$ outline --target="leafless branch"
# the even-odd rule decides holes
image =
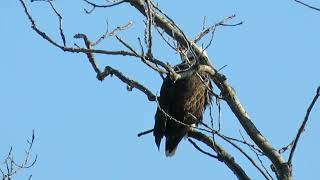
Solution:
[[[120,79],[120,80],[128,85],[130,90],[133,88],[139,89],[139,90],[147,95],[149,101],[155,101],[157,97],[149,90],[145,87],[136,81],[132,80],[125,76],[119,71],[107,65],[102,73],[101,71],[96,63],[95,58],[93,53],[87,53],[87,57],[88,57],[90,63],[97,74],[97,78],[101,81],[103,81],[107,76],[112,75],[110,76],[114,75]],[[83,34],[78,34],[77,33],[76,38],[81,38],[83,39],[85,43],[87,48],[90,49],[91,47],[91,43],[87,36]]]
[[[118,32],[123,31],[133,26],[133,21],[130,21],[130,22],[123,26],[119,26],[110,32],[108,32],[108,27],[106,33],[101,36],[96,42],[92,43],[91,47],[92,46],[94,46],[98,44],[103,40],[108,37],[113,36]]]
[[[151,57],[146,57],[144,54],[144,51],[141,43],[139,40],[141,49],[141,54],[140,54],[132,47],[122,39],[120,37],[116,36],[115,36],[117,40],[134,54],[141,59],[142,62],[154,70],[162,74],[168,74],[175,79],[180,78],[180,77],[174,70],[171,66],[160,61],[152,57],[151,56],[152,59],[149,58]],[[157,65],[158,65],[162,66],[165,70],[159,68]]]
[[[138,137],[141,137],[142,136],[150,133],[153,132],[154,129],[150,129],[150,130],[145,131],[137,134]]]
[[[169,47],[175,51],[177,50],[177,48],[175,44],[174,45],[174,41],[173,44],[171,44],[168,36],[167,40],[164,36],[165,31],[164,33],[164,31],[160,32],[160,29],[157,27],[155,27],[155,28],[159,34],[160,36]]]
[[[147,8],[146,7],[147,20],[145,34],[145,41],[148,47],[148,50],[146,55],[148,56],[146,57],[151,57],[152,59],[152,33],[153,17],[153,10],[151,5],[150,4],[150,0],[146,0],[146,4]]]
[[[224,140],[230,144],[235,148],[248,159],[251,163],[265,178],[265,179],[269,180],[273,177],[270,178],[268,174],[256,163],[254,159],[239,146],[233,142],[231,141],[237,140],[235,141],[240,142],[247,145],[247,144],[249,144],[244,141],[238,140],[234,138],[230,138],[230,137],[224,135],[220,132],[210,128],[209,126],[203,123],[200,124],[204,125],[204,126],[209,129]]]
[[[227,165],[237,177],[240,180],[250,180],[250,179],[246,173],[237,162],[236,162],[234,157],[232,156],[226,151],[218,144],[212,141],[213,140],[204,134],[198,131],[193,130],[188,132],[188,136],[197,140],[204,143],[205,144],[215,151],[218,155],[218,159]]]
[[[203,30],[193,42],[196,43],[199,41],[205,36],[209,33],[212,32],[214,33],[215,29],[220,26],[236,26],[244,24],[242,23],[244,22],[240,22],[236,24],[230,25],[224,24],[228,21],[231,20],[237,16],[235,15],[231,15],[233,16],[230,16],[213,25],[212,26],[207,28]]]
[[[55,0],[31,0],[31,2],[36,2],[37,1],[42,2],[40,1],[44,2],[53,1]]]
[[[35,22],[29,12],[23,0],[20,0],[21,4],[22,4],[26,14],[28,18],[32,25],[32,29],[36,31],[41,37],[45,39],[50,43],[64,51],[73,52],[77,52],[85,53],[88,57],[91,64],[96,73],[99,80],[103,80],[107,76],[110,74],[114,74],[121,80],[126,83],[131,87],[134,87],[147,94],[149,100],[154,101],[156,97],[152,93],[143,86],[138,83],[138,82],[131,80],[118,71],[108,66],[105,68],[104,73],[100,71],[98,66],[95,62],[93,53],[98,53],[110,55],[120,55],[127,56],[125,55],[136,57],[143,57],[140,55],[131,48],[126,43],[116,36],[119,41],[133,52],[121,51],[115,51],[97,50],[91,49],[92,44],[89,40],[86,35],[82,34],[77,34],[73,37],[77,38],[81,38],[85,40],[86,48],[75,48],[62,46],[57,43],[37,27]],[[160,61],[154,59],[151,61],[155,62],[170,72],[170,75],[176,79],[178,79],[184,76],[189,75],[193,72],[183,72],[182,75],[177,74],[172,68],[165,64]],[[208,71],[209,69],[205,67],[200,67],[201,71],[202,70]]]
[[[26,5],[24,1],[25,0],[19,0],[21,3],[26,14],[28,18],[31,23],[31,28],[39,35],[44,39],[48,41],[51,44],[59,48],[64,51],[68,52],[77,53],[94,53],[101,54],[112,55],[131,56],[136,57],[136,55],[130,52],[122,51],[111,51],[95,49],[90,49],[82,48],[76,47],[78,48],[70,47],[66,47],[62,45],[61,45],[55,41],[43,31],[38,28],[34,20],[30,14]]]
[[[218,156],[214,155],[203,150],[190,138],[188,138],[188,140],[196,149],[202,153],[211,157],[214,158],[218,159]]]
[[[251,148],[252,152],[254,152],[257,158],[260,163],[261,166],[264,170],[268,176],[271,180],[275,180],[274,179],[264,164],[260,157],[260,153],[259,155],[255,150]]]
[[[60,35],[62,39],[64,47],[65,45],[66,47],[66,41],[62,26],[63,24],[62,17],[61,15],[56,9],[53,5],[51,1],[50,0],[46,1],[48,2],[55,13],[57,15],[59,19],[59,27]]]
[[[305,117],[299,129],[295,139],[294,138],[294,143],[289,156],[288,163],[290,165],[291,165],[293,156],[296,148],[297,146],[297,144],[301,136],[305,129],[305,127],[309,118],[309,116],[316,102],[320,95],[320,85],[317,89],[316,94],[313,99],[307,110]]]
[[[287,145],[283,147],[278,150],[280,152],[278,153],[283,153],[289,149],[291,149],[294,143],[294,140],[292,141]]]
[[[312,6],[302,1],[298,0],[294,0],[294,1],[303,5],[311,9],[318,11],[320,11],[320,8],[318,8],[314,6]]]
[[[97,74],[98,75],[102,74],[101,73],[101,72],[98,66],[95,61],[95,58],[93,53],[88,53],[90,52],[86,53],[90,63],[92,66],[94,70]],[[84,41],[87,49],[91,49],[91,43],[90,41],[85,34],[77,34],[73,37],[76,38],[82,38]]]
[[[145,87],[136,81],[132,80],[125,76],[119,71],[109,66],[106,66],[104,70],[98,77],[98,79],[102,80],[109,75],[114,75],[120,79],[121,81],[125,83],[129,86],[133,88],[135,88],[139,90],[145,94],[146,94],[149,101],[155,101],[157,97],[149,90]]]
[[[253,144],[251,144],[245,140],[245,139],[240,130],[239,129],[239,133],[242,139],[243,140],[233,139],[233,140],[244,144],[246,145],[255,152],[259,155],[261,156],[263,155],[263,151],[262,151],[257,147]]]
[[[270,179],[273,180],[273,179],[272,175],[271,175],[266,167],[260,157],[263,156],[263,152],[259,149],[254,146],[254,145],[247,142],[241,132],[240,130],[239,132],[242,138],[242,142],[240,142],[246,145],[250,148],[253,153],[255,153],[255,154],[257,158],[260,163],[261,166],[264,170]]]
[[[215,31],[214,29],[211,33],[211,36],[209,42],[206,46],[206,47],[202,49],[207,50],[211,45],[212,44],[215,32]]]
[[[214,120],[212,114],[212,102],[209,103],[211,103],[209,109],[210,123],[212,124],[210,124],[212,129],[214,129]],[[212,133],[212,138],[214,142],[215,140],[215,136],[213,135],[215,135],[213,131]]]
[[[84,9],[87,14],[91,14],[95,9],[96,8],[106,8],[111,7],[122,4],[122,3],[127,2],[127,0],[117,1],[111,4],[107,5],[99,5],[95,3],[93,3],[87,0],[82,0],[93,7],[91,8],[93,9],[89,10]]]
[[[218,131],[222,130],[221,129],[221,121],[222,123],[221,118],[221,111],[222,113],[221,108],[221,98],[216,98],[216,102],[218,107]]]
[[[6,170],[2,170],[1,166],[0,169],[0,171],[2,175],[2,180],[11,180],[13,176],[17,174],[20,171],[26,169],[28,169],[34,166],[37,160],[37,156],[38,158],[37,154],[34,159],[30,162],[31,155],[31,151],[35,140],[34,131],[33,132],[31,140],[32,141],[28,141],[29,146],[27,150],[25,152],[26,154],[24,159],[21,163],[17,163],[13,156],[13,148],[11,147],[7,156],[4,162]]]

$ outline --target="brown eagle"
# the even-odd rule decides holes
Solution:
[[[165,148],[166,156],[172,156],[174,155],[178,144],[188,132],[192,126],[197,126],[202,120],[203,114],[206,107],[211,102],[211,95],[210,90],[212,87],[210,80],[205,72],[199,72],[185,78],[174,81],[168,75],[164,80],[160,92],[160,96],[158,100],[158,107],[155,116],[155,122],[153,134],[155,138],[155,142],[158,148],[160,147],[161,140],[165,135],[166,139]],[[184,62],[175,66],[174,69],[177,73],[189,69],[190,67],[190,63]],[[191,63],[196,58],[190,53],[187,56]]]

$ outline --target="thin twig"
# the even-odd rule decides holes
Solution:
[[[299,0],[294,0],[294,1],[303,5],[314,10],[319,11],[320,11],[320,8],[318,8],[314,6],[312,6],[306,3]]]
[[[188,140],[196,149],[202,153],[211,157],[214,158],[218,159],[218,156],[216,155],[214,155],[203,150],[190,138],[188,138]]]
[[[198,36],[193,42],[196,43],[201,40],[204,36],[211,32],[214,32],[217,27],[220,26],[227,26],[226,22],[236,17],[236,15],[231,15],[233,16],[230,16],[211,26],[202,31]],[[243,24],[243,22],[239,22],[239,23],[232,25],[229,26],[237,26]]]
[[[204,125],[204,126],[209,129],[220,137],[224,140],[230,144],[242,153],[251,163],[265,178],[269,180],[271,178],[269,178],[267,173],[262,169],[261,168],[249,154],[244,151],[241,147],[231,141],[235,139],[233,138],[231,138],[224,135],[218,131],[215,130],[210,128],[209,126],[203,123],[200,124]],[[240,142],[242,141],[238,140],[236,141]]]
[[[279,153],[283,153],[289,149],[291,149],[294,143],[294,140],[291,141],[293,142],[291,142],[287,145],[283,147],[278,150]]]
[[[216,98],[216,103],[218,107],[218,131],[222,130],[221,129],[221,120],[222,122],[221,117],[221,99],[220,98]]]
[[[109,66],[106,66],[104,70],[98,77],[99,80],[102,80],[109,75],[114,75],[120,79],[120,80],[128,85],[133,88],[135,88],[139,90],[145,94],[146,94],[149,101],[156,101],[156,99],[157,97],[149,90],[147,88],[136,81],[132,80],[125,76],[119,71]]]
[[[61,45],[56,42],[44,32],[38,28],[34,20],[30,14],[27,7],[26,6],[24,0],[20,0],[20,1],[27,16],[32,25],[31,28],[39,35],[46,40],[51,44],[59,48],[64,51],[68,52],[77,53],[85,53],[85,54],[89,53],[93,53],[110,55],[114,55],[129,56],[136,57],[138,56],[130,52],[124,51],[111,51],[95,49],[79,48],[78,46],[77,48],[71,47],[66,47],[62,45]]]
[[[32,137],[30,141],[27,141],[29,145],[28,149],[24,152],[26,153],[24,160],[20,163],[18,163],[14,160],[13,153],[13,148],[11,147],[7,156],[4,162],[6,168],[6,172],[4,172],[0,167],[0,171],[2,175],[2,180],[11,180],[13,176],[19,172],[19,171],[33,167],[37,160],[37,155],[31,163],[30,162],[31,151],[35,140],[34,131],[33,132]]]
[[[213,130],[214,128],[214,120],[212,114],[212,100],[210,103],[209,112],[211,127]],[[213,133],[212,131],[212,138],[214,142],[215,140],[214,131]]]
[[[66,47],[66,39],[63,31],[62,24],[63,26],[62,17],[60,13],[59,13],[53,5],[51,1],[50,0],[46,1],[48,2],[55,13],[57,15],[59,19],[59,27],[60,35],[62,39],[64,47],[65,45]]]
[[[127,0],[119,1],[109,5],[99,5],[95,3],[93,3],[87,0],[82,0],[93,7],[91,8],[93,9],[89,10],[84,9],[87,14],[91,14],[95,9],[96,8],[106,8],[122,4],[122,3],[127,2]]]
[[[255,147],[255,146],[248,143],[247,142],[242,134],[240,130],[239,131],[239,132],[242,138],[242,140],[244,143],[244,145],[245,143],[254,154],[255,152],[255,154],[257,158],[260,163],[261,166],[270,178],[272,180],[273,180],[273,179],[272,175],[271,175],[266,167],[260,157],[263,155],[263,152],[259,149]]]
[[[128,21],[130,22],[125,25],[121,26],[119,26],[110,32],[108,32],[108,27],[106,33],[101,36],[96,42],[92,43],[92,46],[94,46],[100,43],[100,42],[108,37],[113,36],[118,32],[123,31],[133,26],[133,21]]]
[[[153,58],[152,60],[148,57],[145,56],[144,53],[143,47],[140,40],[139,41],[141,49],[141,54],[140,54],[131,46],[118,36],[117,35],[115,36],[117,40],[134,54],[141,59],[141,61],[152,69],[162,74],[168,74],[168,72],[170,72],[174,75],[176,75],[178,74],[174,72],[173,68],[166,64],[161,61],[159,61]],[[165,68],[165,70],[162,69],[157,66],[158,65],[159,65]]]
[[[173,46],[169,41],[170,40],[167,40],[164,36],[164,31],[162,32],[160,32],[160,29],[156,26],[155,28],[159,34],[160,36],[169,47],[171,47],[171,49],[174,49],[172,50],[177,51],[177,47],[175,47],[175,43]],[[169,36],[168,38],[170,38]]]
[[[260,157],[260,156],[254,149],[250,148],[256,155],[257,158],[260,163],[260,164],[270,178],[271,180],[275,180],[274,179],[264,164]]]
[[[150,133],[153,132],[154,129],[150,129],[150,130],[145,131],[137,134],[138,137],[141,137],[142,136]]]
[[[292,161],[292,160],[295,150],[297,146],[297,144],[301,136],[305,129],[305,127],[309,118],[310,113],[311,113],[312,108],[313,110],[314,105],[319,97],[320,95],[320,85],[317,89],[316,94],[313,99],[307,110],[305,117],[299,129],[295,139],[294,138],[294,143],[289,156],[288,163],[290,166]]]
[[[234,139],[232,140],[240,142],[246,145],[256,153],[261,156],[265,155],[263,153],[263,151],[262,151],[257,147],[253,144],[248,143],[245,139],[243,135],[239,129],[239,133],[242,139],[242,141],[237,139]]]
[[[252,157],[248,156],[250,155],[248,154],[240,147],[228,139],[223,137],[224,136],[219,136],[221,137],[226,141],[229,143],[243,154],[251,163],[267,180],[270,180],[271,179],[267,173],[262,169],[261,168],[255,161]]]
[[[250,179],[246,173],[242,168],[235,160],[235,158],[226,151],[225,152],[224,148],[217,143],[213,142],[213,140],[207,136],[200,132],[193,129],[192,130],[188,132],[188,137],[190,137],[202,142],[208,146],[215,151],[218,155],[218,160],[223,162],[230,168],[237,177],[240,180],[250,180]]]
[[[204,51],[208,49],[211,45],[212,44],[215,33],[215,30],[213,30],[211,34],[211,38],[210,38],[209,42],[204,49]]]

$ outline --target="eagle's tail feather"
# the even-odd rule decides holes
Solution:
[[[166,138],[165,153],[167,157],[171,157],[175,154],[177,147],[179,143],[182,139],[185,136],[179,136],[177,137],[168,137]]]

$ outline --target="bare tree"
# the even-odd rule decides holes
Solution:
[[[59,42],[51,37],[38,26],[24,0],[20,0],[24,11],[30,22],[33,30],[50,44],[66,52],[77,53],[82,53],[86,55],[95,73],[98,80],[102,81],[109,76],[113,75],[127,85],[129,91],[134,88],[139,90],[146,95],[148,100],[158,103],[158,97],[154,94],[145,86],[139,82],[131,79],[115,68],[108,66],[100,68],[96,61],[95,55],[99,54],[111,56],[129,56],[140,60],[144,64],[162,77],[166,75],[175,80],[183,79],[195,73],[204,72],[209,74],[217,92],[212,92],[215,98],[215,104],[212,104],[212,108],[216,108],[220,111],[220,103],[226,103],[240,123],[243,129],[248,135],[252,141],[252,143],[248,141],[242,136],[238,138],[229,137],[220,130],[220,126],[217,128],[213,126],[213,119],[210,124],[202,123],[200,127],[194,129],[188,133],[188,140],[198,151],[222,162],[234,173],[237,178],[243,180],[254,179],[248,175],[244,167],[237,162],[236,158],[217,141],[215,137],[218,137],[230,144],[241,154],[249,160],[253,167],[267,180],[275,179],[284,180],[289,180],[293,179],[292,166],[292,160],[300,138],[308,121],[310,113],[320,95],[320,87],[318,88],[314,97],[307,111],[304,119],[298,131],[290,144],[278,150],[272,144],[258,129],[253,122],[228,81],[228,78],[215,67],[211,63],[210,57],[203,53],[203,49],[207,49],[211,44],[216,29],[220,27],[241,25],[243,23],[228,24],[228,22],[235,18],[234,14],[209,27],[203,27],[203,29],[195,39],[190,39],[184,32],[168,15],[164,13],[154,1],[148,0],[120,0],[101,5],[87,0],[83,0],[92,8],[84,10],[88,14],[90,14],[99,8],[111,8],[123,4],[129,4],[144,16],[145,27],[143,40],[138,37],[140,49],[136,50],[133,46],[116,34],[121,31],[125,31],[133,25],[131,21],[110,31],[108,29],[101,37],[94,41],[89,38],[86,34],[75,34],[74,38],[83,40],[84,46],[76,45],[70,46],[63,29],[63,17],[59,11],[54,5],[54,0],[34,0],[30,2],[43,1],[49,4],[52,10],[58,18],[59,22],[59,33],[62,43]],[[162,60],[158,59],[153,48],[153,38],[156,33],[161,37],[166,44],[183,57],[186,56],[185,49],[191,52],[203,62],[197,61],[189,67],[186,71],[178,72],[169,64]],[[96,48],[98,44],[109,37],[114,37],[120,45],[124,46],[124,50],[113,51]],[[197,44],[201,39],[206,37],[210,38],[207,46],[201,47]],[[196,140],[208,146],[213,152],[208,152],[202,149],[194,140]],[[270,168],[265,165],[261,159],[263,157],[267,158],[270,163]],[[150,133],[153,129],[141,133],[137,135],[140,136]],[[289,158],[285,159],[283,155],[285,151],[289,153]],[[248,151],[253,152],[257,155],[253,158]]]
[[[35,138],[34,131],[33,131],[31,139],[27,141],[28,145],[28,149],[26,150],[25,151],[25,157],[21,162],[17,161],[14,157],[13,150],[13,148],[11,147],[7,156],[4,160],[4,167],[0,166],[0,171],[2,176],[2,180],[10,180],[15,179],[14,176],[19,172],[26,169],[33,167],[37,160],[37,154],[33,159],[31,151],[34,143]],[[27,178],[30,180],[32,177],[32,175],[31,175]]]

